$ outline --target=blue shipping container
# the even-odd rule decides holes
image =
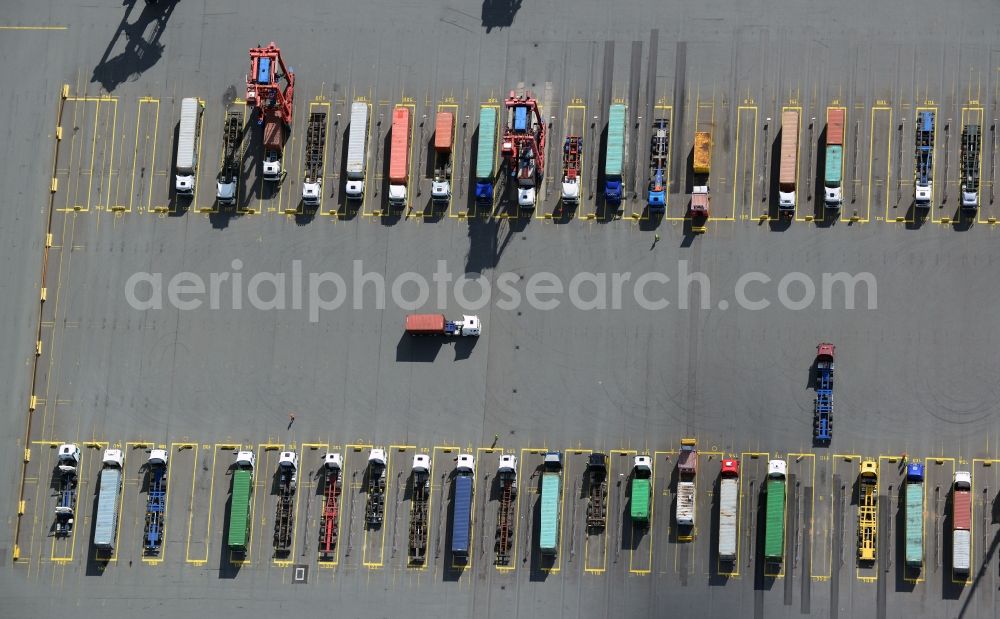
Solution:
[[[527,131],[527,125],[528,111],[527,107],[515,107],[514,124],[514,130],[518,132],[523,132]]]
[[[471,476],[463,475],[455,477],[452,542],[452,554],[464,557],[468,555],[470,546],[472,489],[473,480]]]
[[[270,78],[271,60],[268,58],[261,58],[258,67],[258,74],[257,79],[258,83],[265,84],[270,83]]]

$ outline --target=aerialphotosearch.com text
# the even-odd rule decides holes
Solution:
[[[392,306],[407,311],[478,311],[490,305],[506,311],[527,307],[543,311],[571,308],[582,311],[619,310],[630,306],[652,311],[672,309],[726,310],[734,306],[747,311],[760,311],[775,305],[791,310],[824,309],[855,309],[860,302],[868,310],[877,309],[877,279],[870,273],[823,273],[818,276],[793,271],[777,275],[754,270],[738,275],[728,296],[715,299],[709,275],[689,269],[688,260],[678,260],[676,272],[579,272],[568,278],[544,271],[531,273],[499,272],[489,276],[472,273],[454,274],[446,260],[438,260],[435,272],[429,276],[415,272],[403,272],[389,279],[381,272],[365,270],[362,260],[354,260],[349,274],[332,271],[304,273],[301,260],[292,260],[289,272],[244,272],[242,260],[233,259],[230,271],[206,273],[181,272],[171,275],[153,272],[136,272],[126,280],[124,294],[133,310],[152,311],[170,308],[187,311],[203,309],[217,310],[306,311],[310,322],[318,322],[322,314],[347,307],[356,310],[382,310]]]

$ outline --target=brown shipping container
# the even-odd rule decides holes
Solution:
[[[953,516],[953,529],[962,530],[970,530],[971,514],[971,493],[967,490],[955,490],[953,498],[954,513]]]
[[[265,149],[272,150],[274,149],[281,150],[283,145],[283,124],[277,114],[269,113],[265,118],[265,122],[263,132],[263,142]]]
[[[445,324],[445,317],[441,314],[411,314],[406,317],[406,323],[405,328],[407,333],[420,334],[443,333]]]
[[[454,116],[452,112],[438,112],[436,119],[434,146],[435,149],[441,151],[447,151],[451,149],[452,143],[452,133],[454,125]]]
[[[843,138],[846,110],[842,108],[830,108],[827,116],[828,122],[826,138],[826,145],[843,145]]]
[[[390,158],[389,181],[394,184],[405,184],[408,179],[409,133],[410,129],[409,124],[410,113],[407,107],[402,106],[394,108],[393,115]]]
[[[796,179],[798,142],[799,114],[797,110],[785,110],[782,114],[782,130],[779,183],[788,186],[794,186]]]

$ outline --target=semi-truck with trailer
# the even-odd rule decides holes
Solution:
[[[696,440],[692,438],[683,438],[678,456],[677,467],[678,479],[676,489],[676,505],[675,518],[677,526],[677,540],[682,541],[693,541],[696,515],[696,488],[695,481],[698,465],[698,454],[696,446]]]
[[[168,454],[165,449],[152,449],[146,465],[147,487],[147,494],[143,540],[144,554],[152,556],[158,555],[162,546],[165,528]]]
[[[198,162],[198,140],[203,107],[197,98],[189,97],[181,100],[181,116],[179,125],[176,158],[175,190],[178,196],[194,196]]]
[[[457,458],[454,483],[453,522],[451,549],[453,559],[460,561],[467,561],[471,551],[471,541],[472,531],[474,479],[475,472],[474,463],[474,457],[470,454],[459,454]]]
[[[121,449],[105,449],[99,478],[98,501],[94,525],[94,545],[97,550],[108,553],[114,550],[118,525],[121,493],[123,484],[124,454]]]
[[[779,564],[784,560],[784,539],[787,462],[781,459],[773,459],[768,462],[768,475],[766,483],[764,558],[766,563]]]
[[[712,133],[708,129],[695,132],[693,153],[692,172],[693,179],[692,192],[689,210],[692,219],[707,219],[710,215],[710,193],[709,182],[713,144]]]
[[[232,474],[232,481],[230,503],[230,516],[227,535],[227,546],[231,552],[245,553],[249,544],[252,490],[255,467],[255,455],[253,451],[247,450],[239,450],[236,456]]]
[[[933,194],[933,151],[935,140],[935,122],[936,116],[934,110],[922,110],[917,113],[915,136],[915,206],[923,209],[930,208]]]
[[[283,152],[286,136],[286,127],[279,114],[275,109],[268,108],[264,113],[263,136],[263,150],[262,175],[264,180],[270,182],[279,182],[283,176],[282,162]]]
[[[551,557],[555,557],[559,550],[562,467],[562,453],[557,451],[545,453],[541,478],[541,495],[539,505],[540,512],[539,545],[539,550],[541,554]]]
[[[634,459],[631,482],[630,513],[633,524],[644,527],[649,525],[651,514],[652,486],[652,458],[648,455],[636,455]]]
[[[874,561],[876,557],[877,541],[877,518],[878,514],[877,489],[878,465],[876,461],[871,459],[861,461],[859,474],[858,523],[858,557],[861,562],[869,563]]]
[[[398,106],[393,110],[390,147],[389,176],[389,186],[388,203],[391,208],[405,208],[408,202],[408,189],[410,169],[410,147],[412,131],[412,117],[409,106]]]
[[[835,348],[833,344],[824,342],[817,345],[817,354],[815,364],[815,383],[816,395],[814,404],[813,433],[814,443],[818,445],[828,445],[832,439],[832,413],[833,405],[832,398],[833,380],[835,365],[834,360]]]
[[[57,471],[58,485],[56,495],[54,533],[55,537],[65,537],[72,533],[75,520],[75,512],[78,494],[79,470],[81,451],[77,444],[63,444],[59,446],[57,458]]]
[[[500,499],[498,510],[495,548],[496,554],[496,566],[506,566],[510,564],[514,540],[514,527],[516,522],[515,503],[517,496],[517,457],[512,454],[501,454],[499,461],[497,474],[500,486]]]
[[[964,575],[969,573],[971,562],[971,534],[972,512],[971,475],[968,471],[955,471],[952,493],[952,564],[953,572]]]
[[[905,546],[904,557],[906,566],[915,569],[921,569],[923,558],[923,513],[924,491],[924,465],[920,463],[908,463],[906,469],[905,496],[905,527],[904,536]]]
[[[600,452],[594,452],[589,455],[585,476],[586,480],[588,497],[587,512],[587,528],[588,534],[597,534],[605,529],[607,520],[608,475],[607,462],[607,454]]]
[[[452,177],[452,165],[455,128],[455,114],[450,111],[438,111],[435,121],[435,131],[433,144],[434,148],[434,173],[431,193],[432,203],[439,205],[446,205],[451,201],[452,193],[451,181]]]
[[[431,464],[430,457],[426,454],[414,454],[411,469],[411,499],[408,544],[408,561],[410,565],[423,565],[426,561],[427,554],[429,513],[431,487],[430,468]]]
[[[785,109],[782,113],[781,129],[782,133],[779,168],[779,213],[786,218],[793,216],[796,204],[796,197],[798,169],[799,127],[799,111],[795,109]]]
[[[969,210],[976,210],[979,204],[980,168],[980,157],[981,137],[979,124],[966,124],[963,128],[961,148],[961,170],[962,174],[961,185],[962,207]]]
[[[844,128],[846,116],[846,108],[829,108],[827,112],[827,127],[825,143],[824,198],[825,206],[832,209],[840,209],[843,202],[842,184],[843,174],[843,158]]]
[[[565,138],[563,153],[563,170],[561,199],[563,207],[574,207],[578,205],[580,200],[580,184],[581,162],[583,150],[583,141],[581,136],[569,136]]]
[[[479,336],[481,332],[481,323],[477,315],[463,315],[463,319],[457,321],[447,320],[443,314],[411,314],[406,317],[405,326],[405,332],[413,336],[436,335],[472,337]]]
[[[341,454],[329,452],[324,455],[323,476],[323,510],[319,528],[319,561],[330,562],[336,560],[336,547],[338,539],[339,527],[340,501],[342,486],[343,459]]]
[[[665,118],[656,118],[653,122],[650,143],[649,168],[649,182],[647,196],[647,203],[650,211],[661,213],[665,211],[667,189],[666,184],[669,149],[670,130],[669,119]]]
[[[367,492],[365,520],[366,529],[376,529],[381,527],[384,519],[385,499],[387,476],[387,462],[385,450],[380,448],[373,448],[370,452],[366,472],[366,481],[365,485]]]
[[[614,103],[609,107],[605,169],[605,203],[611,206],[618,207],[623,200],[624,174],[624,164],[627,134],[627,109],[624,103]]]
[[[739,487],[739,461],[734,458],[726,458],[722,460],[719,487],[719,522],[718,545],[719,560],[727,562],[735,562],[737,554],[738,502]]]
[[[238,110],[229,110],[226,115],[223,130],[222,159],[219,173],[217,177],[217,190],[216,194],[217,202],[221,205],[235,205],[237,197],[237,185],[239,180],[242,151],[243,129],[243,113]]]
[[[294,532],[295,496],[297,485],[298,455],[292,451],[280,452],[277,475],[277,501],[275,518],[273,543],[276,551],[279,555],[286,555],[291,552]]]
[[[355,101],[351,107],[350,128],[348,138],[348,150],[345,170],[346,174],[345,195],[349,200],[361,200],[364,196],[366,175],[369,128],[369,104],[362,101]]]
[[[327,128],[327,113],[320,108],[316,111],[310,112],[306,128],[306,140],[303,167],[302,202],[309,206],[318,206],[322,196],[322,186],[324,171],[325,152],[327,140],[326,136]]]
[[[481,206],[488,205],[492,207],[494,196],[494,183],[497,166],[497,147],[498,137],[497,108],[484,106],[480,108],[476,166],[475,195],[476,203]]]

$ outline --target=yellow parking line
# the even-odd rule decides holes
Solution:
[[[885,186],[885,217],[889,219],[889,187],[891,179],[891,149],[892,137],[891,133],[893,112],[891,107],[884,105],[876,105],[870,109],[870,129],[869,162],[868,182],[866,200],[866,210],[865,217],[861,218],[861,222],[868,222],[872,209],[872,193],[871,188],[873,177],[873,167],[875,155],[874,146],[874,140],[876,129],[875,116],[877,112],[887,112],[889,116],[887,139],[887,156]]]
[[[142,125],[143,105],[155,105],[155,112],[151,151],[151,162],[148,168],[148,183],[149,183],[146,208],[148,210],[151,203],[155,158],[155,154],[158,130],[158,117],[160,100],[148,97],[141,97],[138,102],[137,108],[135,142],[134,144],[133,161],[128,207],[122,210],[132,213],[135,196],[135,187],[136,181],[135,176],[139,155],[139,136]],[[145,137],[145,143],[149,141],[148,133]],[[142,208],[141,202],[137,207]]]
[[[46,26],[42,25],[36,26],[21,26],[6,25],[0,26],[0,30],[11,30],[34,31],[60,31],[67,30],[68,26]]]
[[[742,112],[747,111],[752,111],[754,116],[753,125],[753,143],[751,151],[750,184],[750,191],[749,202],[751,210],[751,217],[754,204],[755,183],[753,177],[755,168],[757,147],[758,113],[758,107],[747,100],[737,107],[737,124],[735,136],[733,174],[732,178],[733,196],[730,219],[736,219],[738,185],[745,185],[747,174],[745,170],[741,176],[739,166],[740,145],[742,130]],[[738,177],[741,182],[737,182]]]
[[[195,508],[194,500],[196,475],[199,451],[195,451],[195,464],[192,473],[191,493],[189,507],[188,538],[187,540],[185,562],[197,565],[203,565],[207,564],[209,554],[212,506],[213,506],[215,469],[217,456],[220,445],[216,444],[213,450],[213,462],[210,477],[210,495],[207,502],[208,506],[208,514],[205,539],[204,540],[206,546],[204,559],[191,559],[190,554],[191,530],[194,510]],[[206,445],[199,449],[207,449],[212,447]]]

